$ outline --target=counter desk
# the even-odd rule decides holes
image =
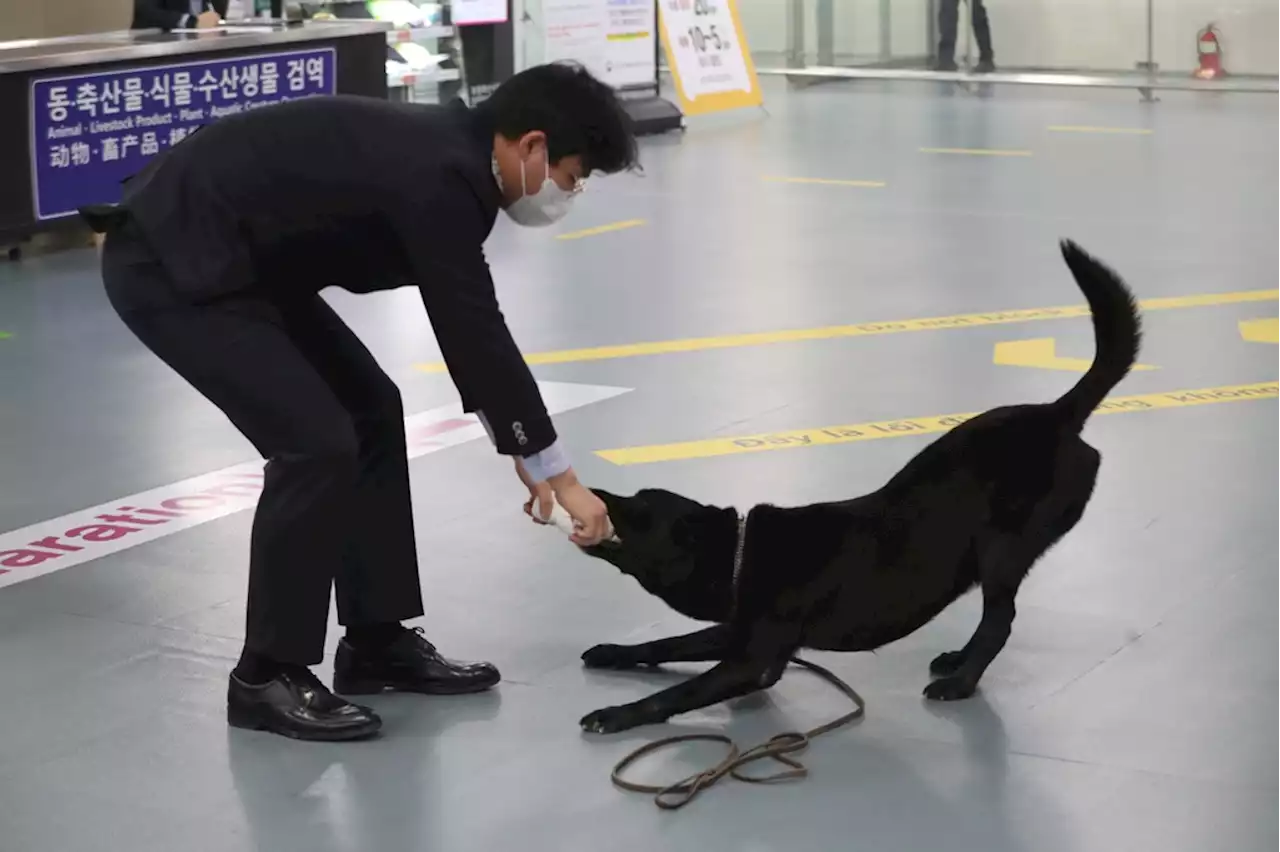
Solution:
[[[0,43],[0,244],[8,245],[40,232],[79,223],[75,210],[88,203],[118,202],[122,181],[200,126],[228,115],[300,97],[341,94],[387,97],[387,24],[374,21],[309,21],[304,24],[254,24],[191,32],[133,31]]]

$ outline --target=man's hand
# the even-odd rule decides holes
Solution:
[[[547,482],[535,483],[525,469],[520,458],[516,456],[514,460],[519,478],[527,488],[530,495],[524,506],[524,510],[535,522],[549,523],[555,499],[553,489]]]
[[[548,480],[555,494],[555,498],[574,520],[578,531],[570,538],[573,543],[583,547],[597,545],[611,534],[610,524],[606,505],[592,492],[578,481],[575,473],[572,469]]]
[[[221,22],[220,15],[215,11],[205,11],[198,15],[195,22],[196,28],[211,28],[218,27]]]

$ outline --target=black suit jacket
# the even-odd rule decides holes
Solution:
[[[445,361],[467,411],[484,411],[501,454],[529,456],[553,444],[556,436],[532,374],[509,331],[497,300],[483,248],[500,208],[501,195],[492,171],[492,122],[460,101],[444,106],[397,103],[371,98],[332,96],[297,100],[218,119],[167,151],[125,184],[121,206],[133,218],[168,272],[176,291],[195,304],[242,291],[281,296],[316,293],[329,284],[360,293],[412,284],[418,286]]]
[[[169,30],[182,27],[184,17],[190,14],[190,0],[134,0],[133,29],[152,29],[157,28]],[[228,6],[228,0],[203,0],[204,10],[217,11],[219,15],[225,17]],[[194,26],[193,20],[188,26]]]

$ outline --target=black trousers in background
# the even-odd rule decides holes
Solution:
[[[411,504],[400,391],[356,336],[317,293],[283,301],[252,293],[196,305],[177,296],[157,258],[129,222],[106,237],[102,262],[104,283],[112,306],[139,340],[227,415],[267,461],[264,486],[252,527],[245,648],[282,662],[311,665],[322,661],[331,587],[335,586],[340,623],[353,625],[406,620],[423,614]]]
[[[954,61],[958,27],[959,7],[960,0],[939,0],[939,36],[938,59],[947,62]],[[967,0],[971,7],[973,32],[979,48],[980,59],[994,60],[989,18],[983,0]]]

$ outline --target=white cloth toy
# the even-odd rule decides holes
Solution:
[[[569,513],[557,501],[554,502],[549,523],[559,529],[567,536],[571,536],[576,532],[575,522]]]
[[[576,531],[576,523],[572,517],[558,502],[553,500],[551,515],[549,521],[542,521],[538,513],[538,507],[534,507],[534,519],[537,523],[556,527],[568,537],[572,537]],[[609,523],[606,539],[618,541],[613,525]]]

